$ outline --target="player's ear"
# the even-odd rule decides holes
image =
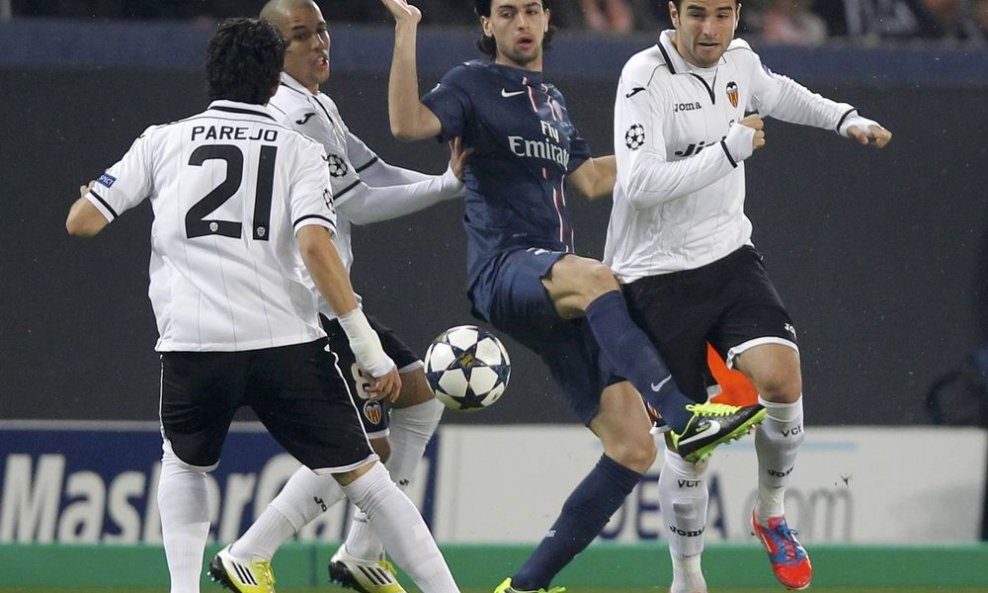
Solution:
[[[551,15],[551,10],[547,9],[543,12],[545,12],[545,20],[543,29],[543,33],[548,32]]]
[[[482,30],[484,36],[489,38],[494,36],[492,30],[491,32],[490,20],[488,17],[480,16],[479,18]]]
[[[668,8],[670,16],[670,19],[674,28],[679,28],[679,15],[674,0],[669,0],[668,4]]]
[[[739,25],[741,13],[741,4],[742,3],[738,2],[735,17],[734,26],[733,28],[736,32],[736,30]]]

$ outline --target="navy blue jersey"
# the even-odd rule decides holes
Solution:
[[[564,193],[564,178],[590,157],[587,143],[570,120],[564,98],[554,86],[543,82],[541,73],[475,60],[453,68],[422,101],[441,121],[443,138],[447,140],[461,136],[465,146],[474,148],[465,169],[466,207],[464,220],[468,241],[468,285],[472,287],[486,266],[500,254],[523,248],[538,248],[553,251],[573,252],[573,233]]]

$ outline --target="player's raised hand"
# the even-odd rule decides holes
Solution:
[[[462,137],[456,137],[448,143],[450,151],[450,158],[449,165],[454,175],[461,181],[463,181],[465,166],[470,154],[474,151],[473,147],[464,148]]]
[[[420,22],[422,15],[420,10],[416,7],[408,3],[407,0],[380,0],[391,13],[397,22],[407,22],[416,23]]]
[[[891,132],[875,122],[868,125],[852,125],[848,127],[847,132],[848,137],[856,141],[863,146],[871,146],[880,149],[885,147],[890,141],[892,136]]]
[[[396,401],[399,395],[401,387],[401,380],[400,375],[396,367],[392,367],[390,371],[384,375],[379,377],[371,377],[366,373],[362,372],[362,378],[367,381],[364,391],[371,396],[372,400],[387,399],[391,402]]]
[[[764,146],[766,142],[764,128],[764,121],[759,114],[752,114],[743,118],[739,123],[755,130],[755,133],[752,138],[752,149],[756,150]]]

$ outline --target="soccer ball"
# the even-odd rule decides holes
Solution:
[[[448,329],[434,339],[426,352],[425,361],[425,371],[430,387],[438,399],[449,408],[458,411],[472,411],[486,408],[498,400],[504,392],[510,378],[510,360],[505,348],[498,338],[484,329],[471,325],[463,325]]]

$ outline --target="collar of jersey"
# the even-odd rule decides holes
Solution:
[[[718,65],[710,68],[703,68],[689,64],[679,53],[671,39],[672,34],[675,34],[675,30],[671,29],[660,32],[659,37],[659,44],[670,71],[674,74],[684,74],[693,73],[701,75],[709,74],[713,74],[721,64],[725,64],[725,58],[722,56]]]
[[[281,72],[281,82],[284,86],[308,96],[314,95],[303,85],[297,80],[286,72]]]
[[[497,71],[499,71],[519,80],[527,79],[529,84],[538,85],[543,83],[543,72],[539,71],[532,71],[525,69],[496,63],[491,61],[481,62]]]
[[[231,112],[247,115],[252,115],[277,121],[267,110],[266,105],[260,105],[219,99],[212,101],[209,106],[209,110],[215,110]]]

